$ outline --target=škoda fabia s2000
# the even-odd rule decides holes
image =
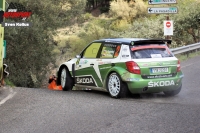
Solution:
[[[57,82],[62,86],[64,91],[71,90],[74,86],[77,88],[82,88],[109,92],[110,96],[116,98],[125,97],[129,93],[135,94],[148,93],[157,93],[162,92],[168,96],[173,96],[177,94],[181,91],[183,74],[181,71],[180,61],[172,54],[166,44],[167,43],[171,44],[171,40],[155,39],[148,39],[126,38],[115,38],[113,39],[108,39],[96,40],[91,43],[78,55],[74,58],[68,61],[61,64],[58,70],[58,78]]]

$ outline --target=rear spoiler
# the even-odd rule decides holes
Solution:
[[[164,39],[149,39],[147,40],[141,40],[133,41],[132,40],[131,45],[135,45],[148,44],[163,44],[168,43],[166,44],[171,44],[172,40]]]

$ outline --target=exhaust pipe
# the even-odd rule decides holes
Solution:
[[[147,91],[148,89],[148,87],[144,87],[143,90],[143,91]]]

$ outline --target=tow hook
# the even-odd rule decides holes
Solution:
[[[148,87],[144,87],[143,90],[143,91],[147,91],[148,89]]]

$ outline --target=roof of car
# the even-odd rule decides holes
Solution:
[[[94,42],[107,42],[122,43],[126,43],[130,44],[132,42],[136,42],[140,43],[147,42],[164,42],[171,43],[171,40],[161,39],[152,39],[138,38],[108,38],[104,39],[97,40]]]
[[[102,39],[98,41],[112,42],[124,42],[129,43],[133,41],[146,40],[148,39],[140,38],[104,38],[106,39]]]

